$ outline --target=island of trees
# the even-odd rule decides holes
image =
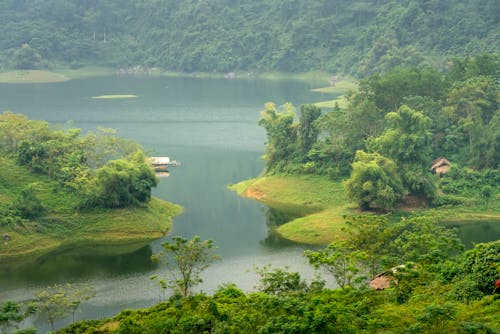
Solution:
[[[0,262],[4,265],[19,257],[36,256],[64,245],[91,243],[95,245],[128,245],[137,247],[162,236],[170,229],[171,218],[180,212],[180,207],[151,197],[151,188],[157,185],[158,180],[141,147],[134,142],[117,137],[112,129],[101,129],[83,135],[80,129],[68,127],[54,128],[44,121],[30,120],[22,115],[7,112],[0,115],[0,181],[0,230],[3,240],[0,250]]]

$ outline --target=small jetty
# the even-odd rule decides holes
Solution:
[[[150,157],[148,160],[151,165],[155,171],[155,172],[160,173],[163,175],[168,172],[169,167],[175,167],[180,166],[180,162],[176,161],[177,160],[172,160],[168,157]]]

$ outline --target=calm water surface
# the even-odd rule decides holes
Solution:
[[[224,282],[235,282],[241,289],[252,290],[258,282],[252,268],[270,264],[277,267],[287,266],[292,270],[300,271],[304,277],[311,277],[313,273],[302,257],[304,247],[284,242],[269,233],[265,207],[252,200],[243,199],[227,189],[227,185],[259,175],[263,168],[262,156],[266,134],[256,123],[265,102],[272,101],[279,105],[289,101],[295,104],[314,102],[323,98],[304,83],[279,81],[176,78],[106,77],[78,80],[54,84],[0,85],[0,108],[58,124],[72,122],[75,127],[91,130],[101,127],[115,128],[120,136],[135,139],[154,155],[169,156],[181,162],[181,166],[173,169],[170,178],[162,178],[159,185],[154,191],[154,195],[185,207],[184,213],[175,219],[171,235],[180,235],[188,238],[195,235],[214,240],[223,259],[206,271],[200,290],[211,292]],[[152,263],[149,256],[159,251],[161,239],[132,253],[112,256],[79,249],[55,252],[15,270],[0,270],[0,301],[10,299],[21,300],[31,298],[37,289],[59,282],[88,282],[96,288],[97,296],[84,306],[78,318],[97,318],[113,315],[123,308],[146,307],[158,301],[158,289],[150,279],[153,274],[165,274],[165,269]],[[90,97],[109,94],[136,94],[138,99],[116,100],[95,100]],[[41,320],[35,320],[35,325],[43,331],[48,328]]]

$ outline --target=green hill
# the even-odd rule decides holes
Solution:
[[[76,246],[125,246],[129,250],[142,246],[152,240],[164,236],[171,227],[172,219],[183,210],[180,206],[155,198],[151,198],[151,190],[158,182],[151,168],[145,163],[143,154],[136,144],[113,137],[108,130],[107,135],[91,133],[81,137],[78,129],[61,130],[51,129],[46,122],[29,120],[21,115],[5,113],[0,116],[0,233],[2,240],[0,247],[0,265],[22,257],[30,257],[34,259],[39,255],[61,247]]]
[[[24,220],[18,223],[0,224],[0,236],[9,235],[9,241],[0,244],[0,263],[8,263],[19,258],[35,257],[61,247],[72,246],[95,246],[109,247],[108,251],[117,246],[127,246],[129,250],[139,247],[166,234],[171,227],[173,217],[179,214],[182,209],[177,205],[155,198],[146,205],[112,209],[101,208],[79,211],[73,209],[78,201],[78,196],[69,194],[59,187],[58,181],[49,180],[46,176],[33,174],[27,168],[16,165],[12,159],[0,158],[0,168],[2,172],[0,176],[0,207],[6,207],[13,202],[25,186],[29,184],[34,184],[35,192],[45,208],[46,214],[42,217]]]
[[[352,74],[361,76],[398,65],[431,64],[443,67],[452,56],[468,56],[484,53],[497,53],[500,49],[500,30],[497,0],[436,1],[403,0],[330,1],[283,0],[229,1],[225,0],[203,1],[150,0],[140,1],[125,0],[118,2],[63,0],[34,0],[30,1],[1,1],[0,16],[3,32],[0,38],[0,69],[26,69],[68,66],[75,68],[89,64],[110,66],[141,72],[153,67],[174,71],[188,72],[273,71],[300,72],[315,70]]]

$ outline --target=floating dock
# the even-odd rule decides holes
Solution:
[[[168,172],[168,168],[171,167],[175,167],[180,166],[179,162],[175,160],[172,160],[168,157],[150,157],[148,160],[151,165],[155,171],[155,172],[159,173],[163,173]]]

